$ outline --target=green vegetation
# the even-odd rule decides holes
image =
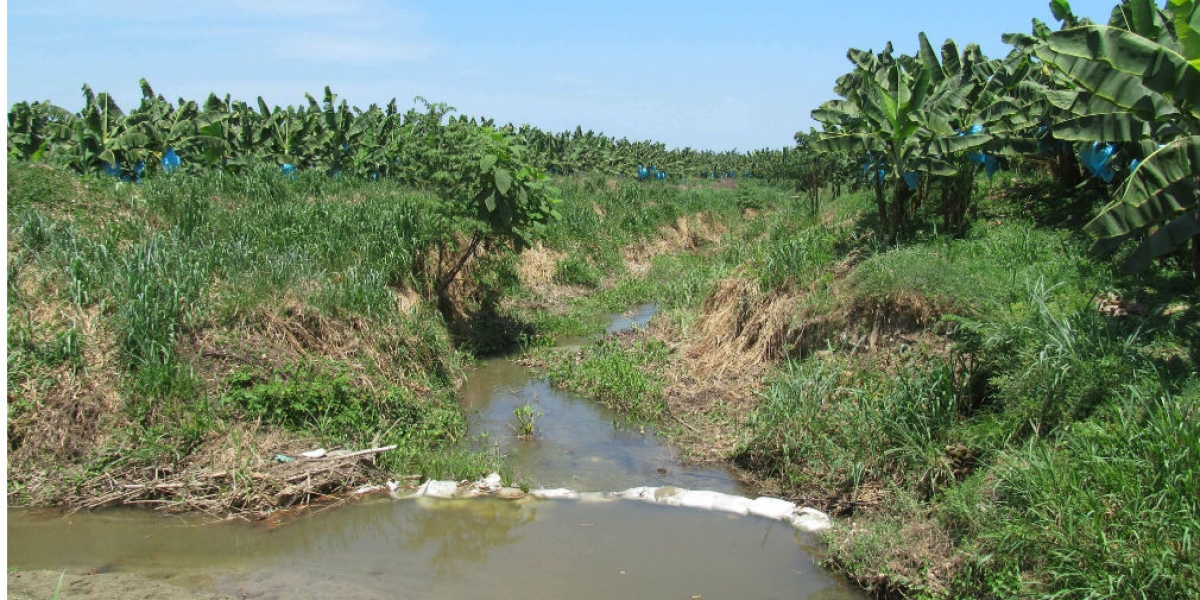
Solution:
[[[400,444],[402,448],[382,457],[380,465],[423,472],[422,455],[434,460],[464,437],[465,423],[452,391],[465,359],[455,349],[437,305],[436,240],[455,237],[434,195],[380,184],[302,175],[291,181],[276,172],[222,173],[152,179],[137,187],[89,177],[81,180],[56,170],[11,163],[9,297],[10,314],[9,381],[10,482],[34,498],[59,498],[118,460],[125,469],[155,462],[187,460],[192,452],[210,452],[222,432],[247,421],[276,426],[317,443],[347,447]],[[479,287],[472,262],[457,305],[471,310]],[[65,461],[78,469],[74,484],[51,471],[54,461]],[[481,456],[471,468],[495,468],[495,459]]]
[[[913,598],[1196,598],[1199,590],[1200,356],[1197,94],[1200,8],[1191,0],[1121,2],[1106,26],[1075,18],[1065,0],[1053,1],[1059,32],[1036,21],[1031,33],[1005,36],[1016,48],[1000,61],[948,40],[937,53],[923,34],[917,56],[849,51],[854,70],[838,80],[835,99],[814,112],[824,131],[797,134],[795,148],[738,155],[675,150],[582,132],[555,134],[451,116],[449,106],[421,101],[425,111],[352,110],[326,89],[324,101],[280,110],[223,99],[169,104],[143,85],[143,105],[126,115],[105,95],[85,90],[86,107],[76,116],[46,104],[17,104],[9,114],[9,495],[24,503],[102,496],[100,476],[127,480],[272,448],[399,446],[375,464],[392,474],[461,478],[500,468],[503,457],[461,450],[466,428],[454,395],[467,360],[522,343],[551,379],[672,434],[694,454],[733,460],[761,479],[764,488],[841,516],[828,538],[827,562],[879,596]],[[660,312],[649,330],[605,338],[545,361],[554,337],[596,332],[596,315],[656,301]],[[518,435],[534,435],[539,413],[527,405],[513,412]],[[638,182],[642,164],[671,176]],[[250,481],[243,463],[228,470]]]
[[[580,354],[578,361],[562,361],[549,368],[549,377],[552,384],[586,392],[600,402],[608,406],[622,410],[638,420],[651,421],[663,417],[664,406],[662,402],[662,381],[654,372],[662,367],[665,357],[665,347],[659,342],[636,343],[625,348],[611,341],[600,341],[586,347]]]
[[[524,405],[513,410],[513,414],[515,423],[513,426],[518,438],[528,439],[535,436],[537,422],[544,414],[536,410],[527,403]]]

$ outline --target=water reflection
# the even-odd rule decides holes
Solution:
[[[551,387],[546,381],[533,377],[528,369],[506,358],[487,361],[469,373],[462,395],[464,406],[469,412],[471,434],[481,441],[480,448],[494,448],[509,456],[518,479],[540,487],[566,487],[581,491],[613,491],[641,485],[672,486],[740,494],[747,492],[726,468],[706,465],[682,465],[672,449],[655,438],[652,429],[628,423],[622,415],[606,409],[590,399]],[[514,410],[527,404],[542,413],[534,440],[517,439],[512,427]],[[607,331],[611,333],[646,324],[658,307],[648,303],[625,315],[612,315]]]
[[[413,512],[397,524],[405,539],[405,545],[408,549],[425,553],[432,549],[429,562],[439,576],[445,578],[460,575],[462,567],[470,563],[480,564],[486,562],[489,554],[492,550],[518,543],[523,538],[517,531],[533,522],[537,512],[536,505],[504,501],[480,499],[455,501],[430,501],[425,504],[428,510],[420,514]]]
[[[381,499],[305,517],[273,530],[233,522],[204,527],[167,525],[174,522],[146,512],[117,512],[76,515],[70,518],[39,519],[24,511],[9,511],[9,566],[81,573],[100,566],[166,579],[190,589],[265,600],[425,598],[485,597],[522,599],[644,597],[816,598],[838,600],[863,598],[820,571],[802,545],[804,537],[778,522],[621,501],[594,503],[561,501],[509,502],[496,500],[432,501],[397,501]]]

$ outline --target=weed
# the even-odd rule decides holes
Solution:
[[[663,381],[653,373],[666,360],[666,347],[658,341],[638,342],[625,347],[614,339],[604,339],[581,348],[578,360],[559,361],[550,367],[548,374],[552,384],[587,393],[603,403],[621,410],[640,420],[653,420],[663,416],[665,409],[663,398]]]
[[[514,422],[512,426],[516,432],[518,438],[525,439],[530,439],[534,437],[536,430],[536,424],[543,414],[542,412],[536,410],[528,403],[513,410]]]
[[[554,278],[556,282],[568,285],[576,285],[591,288],[597,287],[600,282],[600,272],[585,259],[576,255],[571,255],[559,262],[556,267]]]

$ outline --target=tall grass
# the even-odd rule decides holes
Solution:
[[[1018,556],[1023,567],[1036,575],[1030,583],[1031,592],[1065,598],[1193,598],[1200,595],[1200,494],[1200,388],[1195,381],[1178,394],[1155,390],[1150,386],[1130,386],[1118,392],[1122,398],[1120,409],[1112,419],[1085,421],[1051,443],[1032,444],[1010,451],[997,469],[1001,516],[996,528],[982,534],[997,552]]]
[[[249,334],[254,322],[295,314],[343,323],[346,330],[359,328],[375,347],[348,357],[372,384],[351,386],[355,402],[332,403],[328,413],[305,415],[305,431],[347,442],[367,443],[366,427],[402,432],[423,429],[383,409],[363,412],[359,399],[374,399],[386,406],[394,399],[379,382],[405,380],[446,426],[432,428],[428,437],[452,442],[463,423],[449,392],[463,361],[452,349],[440,316],[423,308],[402,312],[399,297],[427,296],[433,243],[458,234],[435,216],[435,196],[382,183],[340,180],[307,174],[289,180],[276,170],[260,169],[238,174],[215,172],[190,177],[157,177],[137,186],[102,180],[82,180],[46,169],[17,164],[11,168],[20,187],[11,189],[9,287],[31,291],[13,296],[20,308],[69,304],[93,311],[102,326],[116,337],[119,360],[118,388],[135,429],[131,437],[177,456],[208,436],[221,419],[260,415],[245,404],[216,402],[231,385],[218,374],[198,371],[196,339],[216,339],[235,344]],[[61,345],[31,332],[16,354],[46,364]],[[298,402],[305,377],[283,378],[280,403],[291,406]],[[279,373],[266,358],[250,361],[261,381],[273,381]],[[319,348],[299,353],[299,373],[323,361]],[[72,356],[93,341],[66,332]],[[399,372],[381,373],[375,357],[399,366]],[[433,447],[418,445],[408,460],[428,453]]]

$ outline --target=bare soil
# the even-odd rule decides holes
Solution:
[[[9,571],[7,579],[7,597],[11,600],[43,600],[54,597],[70,600],[232,600],[239,597],[218,594],[200,593],[177,586],[168,581],[129,573],[112,572],[106,573],[68,573],[41,570],[37,571]]]

